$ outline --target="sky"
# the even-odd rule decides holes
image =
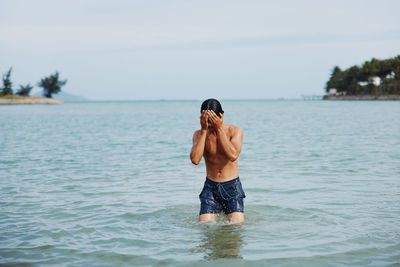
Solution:
[[[96,100],[117,100],[202,99],[208,98],[235,99],[299,98],[303,95],[323,95],[325,85],[334,66],[345,68],[374,58],[383,59],[400,55],[400,0],[342,0],[266,1],[206,0],[201,1],[181,0],[115,0],[111,1],[95,0],[73,0],[65,1],[43,0],[0,0],[0,73],[4,74],[11,66],[14,89],[29,83],[35,86],[34,92],[38,91],[37,82],[42,78],[58,70],[62,79],[68,80],[62,91]]]

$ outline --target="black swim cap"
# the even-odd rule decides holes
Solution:
[[[204,101],[201,106],[201,112],[204,110],[213,110],[218,117],[221,117],[220,113],[222,113],[223,115],[224,111],[223,112],[222,107],[219,101],[215,99],[208,99]]]

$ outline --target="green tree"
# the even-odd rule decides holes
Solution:
[[[2,81],[3,79],[3,87],[1,89],[1,94],[4,95],[12,95],[13,93],[12,87],[12,83],[10,79],[11,74],[12,70],[12,67],[10,67],[10,68],[6,74],[3,74]]]
[[[67,80],[59,80],[59,73],[57,70],[56,73],[42,79],[41,80],[38,84],[38,86],[43,88],[43,96],[51,98],[53,94],[57,94],[61,91],[61,87],[65,85],[67,82]]]
[[[345,91],[350,95],[373,94],[400,94],[400,55],[396,56],[396,57],[383,60],[380,60],[373,58],[369,61],[364,62],[360,67],[355,65],[343,71],[338,67],[334,68],[328,81],[325,88],[327,92],[332,88],[336,88],[340,92]],[[380,84],[373,83],[377,76],[380,78]]]
[[[341,69],[337,66],[335,66],[332,71],[331,73],[331,77],[327,83],[325,88],[327,93],[328,91],[329,93],[329,89],[333,89],[334,88],[338,90],[338,91],[342,90],[344,86],[343,81],[343,73]]]
[[[350,95],[363,93],[362,90],[364,89],[358,84],[360,73],[360,68],[355,65],[344,71],[344,84],[343,91],[345,91]]]
[[[16,95],[24,96],[28,96],[29,95],[31,90],[33,89],[33,85],[32,87],[28,82],[28,84],[24,86],[22,85],[20,85],[20,89],[16,92]]]

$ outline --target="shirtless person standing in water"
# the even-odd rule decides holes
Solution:
[[[202,103],[200,120],[201,130],[194,131],[193,140],[193,144],[190,157],[193,164],[198,165],[204,155],[207,177],[202,191],[199,196],[201,203],[199,221],[208,221],[215,220],[219,213],[222,211],[226,214],[230,222],[240,223],[244,221],[244,210],[243,199],[245,196],[238,174],[238,158],[241,151],[243,136],[242,130],[236,126],[223,123],[224,112],[218,100],[214,99],[208,99]]]

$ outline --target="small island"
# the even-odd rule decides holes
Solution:
[[[67,80],[59,80],[59,75],[58,71],[51,75],[40,80],[37,85],[43,88],[43,97],[29,95],[33,87],[29,83],[26,85],[20,85],[20,87],[14,95],[14,92],[10,76],[11,76],[12,68],[10,68],[8,72],[4,74],[2,78],[3,84],[0,88],[0,105],[7,105],[30,104],[62,104],[65,102],[60,100],[52,98],[52,95],[61,92],[61,87],[66,84]]]
[[[9,95],[1,97],[0,98],[0,105],[8,105],[29,104],[62,104],[65,102],[60,100],[52,98],[45,97],[29,96]]]
[[[356,65],[342,71],[338,66],[334,67],[330,78],[326,85],[325,89],[327,93],[323,98],[325,100],[400,100],[400,55],[396,56],[396,57],[383,60],[373,59],[365,62],[360,66]]]

